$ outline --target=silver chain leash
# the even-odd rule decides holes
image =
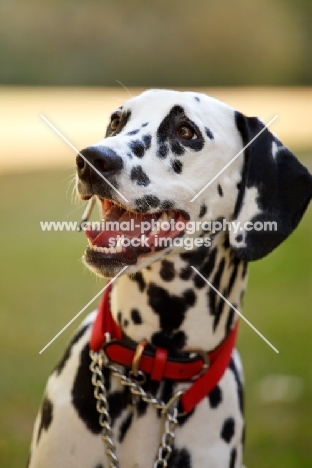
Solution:
[[[153,468],[166,468],[168,465],[168,461],[172,453],[175,436],[175,430],[178,423],[177,419],[178,415],[177,403],[179,398],[183,392],[179,391],[175,393],[168,403],[164,403],[145,391],[140,384],[140,378],[144,379],[144,375],[139,371],[138,376],[134,377],[130,372],[129,376],[124,374],[122,368],[111,363],[106,356],[102,349],[99,353],[90,351],[90,356],[92,360],[90,367],[92,374],[92,383],[94,387],[94,396],[96,399],[96,408],[99,414],[99,423],[102,428],[101,436],[106,448],[106,452],[109,462],[109,468],[120,468],[116,452],[116,446],[113,439],[112,422],[109,412],[109,406],[107,398],[107,392],[104,381],[104,376],[102,370],[103,367],[107,367],[112,371],[112,375],[120,379],[120,383],[124,386],[129,388],[132,395],[135,398],[139,397],[145,402],[152,405],[156,409],[161,410],[161,414],[165,417],[165,430],[162,436]]]

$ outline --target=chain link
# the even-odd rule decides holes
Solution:
[[[139,372],[137,377],[125,375],[122,368],[109,362],[103,350],[98,353],[90,351],[90,356],[92,360],[90,367],[92,374],[92,383],[94,387],[94,396],[96,400],[96,408],[99,414],[99,423],[102,428],[101,437],[106,447],[106,452],[109,462],[109,468],[120,468],[116,452],[116,446],[113,439],[112,422],[109,412],[109,406],[107,398],[107,392],[102,371],[103,366],[109,368],[114,376],[120,379],[120,383],[124,386],[129,388],[131,393],[134,398],[140,398],[145,402],[152,405],[156,410],[161,410],[161,414],[165,417],[165,429],[162,436],[153,468],[166,468],[168,465],[168,461],[172,453],[175,436],[175,430],[178,423],[178,411],[176,403],[183,392],[177,392],[167,404],[159,400],[149,393],[144,390],[141,385],[144,375]]]

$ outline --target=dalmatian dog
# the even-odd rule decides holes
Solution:
[[[198,383],[205,376],[203,355],[217,353],[237,326],[238,317],[233,307],[240,311],[246,284],[248,262],[264,257],[288,237],[298,224],[312,196],[312,177],[296,158],[258,118],[248,117],[212,97],[197,93],[162,90],[149,90],[129,100],[112,114],[104,139],[84,149],[77,157],[77,190],[82,200],[97,199],[105,226],[108,221],[118,222],[120,227],[112,229],[85,229],[89,244],[82,259],[95,274],[115,280],[106,299],[114,325],[119,331],[119,339],[103,341],[103,346],[119,346],[115,356],[101,362],[111,434],[101,428],[91,369],[90,344],[96,313],[89,315],[79,328],[48,381],[42,405],[35,424],[28,466],[32,468],[136,468],[166,466],[170,468],[241,468],[243,463],[244,421],[243,374],[239,355],[233,344],[224,363],[217,379],[213,377],[209,391]],[[180,407],[183,395],[196,386],[196,394],[190,407],[170,413],[178,422],[169,427],[168,446],[161,462],[157,457],[161,438],[166,431],[166,412],[143,400],[139,394],[135,397],[108,363],[117,366],[121,375],[137,383],[149,395],[166,404]],[[175,366],[181,373],[195,361],[200,363],[199,375],[177,380],[170,377],[169,366]],[[123,364],[123,352],[132,353],[133,362]],[[153,370],[139,367],[144,360],[153,362]],[[274,223],[275,229],[258,229],[267,222]],[[131,244],[133,238],[142,240],[141,244]],[[113,445],[116,461],[109,455]],[[126,228],[122,233],[120,226],[123,221]],[[219,229],[213,229],[213,223],[219,223]],[[171,240],[168,244],[160,243],[163,239]],[[127,228],[132,220],[135,224]]]

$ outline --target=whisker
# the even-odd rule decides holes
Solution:
[[[116,79],[115,81],[119,84],[125,89],[131,99],[133,97],[128,88],[120,81]]]

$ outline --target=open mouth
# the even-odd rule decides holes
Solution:
[[[141,213],[130,210],[108,199],[100,199],[102,214],[102,220],[98,223],[91,223],[85,230],[89,245],[85,254],[86,260],[99,262],[100,261],[114,261],[128,265],[132,265],[136,263],[139,255],[145,255],[162,250],[170,246],[173,239],[184,234],[187,221],[187,214],[176,210],[170,210],[151,213]]]

